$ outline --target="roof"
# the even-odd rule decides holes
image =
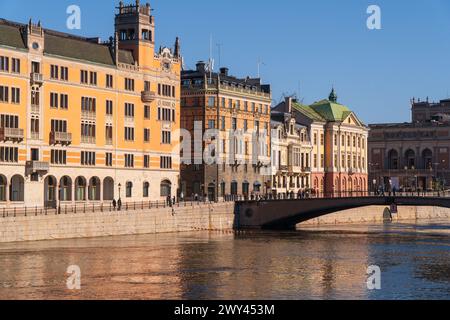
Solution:
[[[114,66],[115,62],[111,51],[111,47],[110,43],[99,43],[91,39],[68,34],[46,29],[44,29],[44,53],[62,57],[76,59],[85,61]],[[0,19],[0,45],[21,49],[27,49],[23,32],[27,25],[9,21],[4,19]],[[131,64],[135,63],[132,52],[125,50],[119,50],[119,62],[124,63]]]
[[[322,117],[322,116],[309,106],[301,104],[297,102],[293,102],[292,105],[293,109],[301,113],[314,121],[326,122],[326,119]]]
[[[2,45],[16,48],[21,49],[26,49],[26,47],[19,28],[5,24],[4,25],[4,20],[0,19],[0,45]]]
[[[311,110],[312,109],[327,121],[334,122],[341,122],[345,120],[352,113],[349,108],[345,106],[338,103],[327,100],[322,100],[315,103],[310,106]]]
[[[111,52],[110,47],[106,45],[101,45],[72,38],[64,37],[55,35],[45,32],[45,45],[44,52],[49,54],[93,62],[108,65],[115,65]]]

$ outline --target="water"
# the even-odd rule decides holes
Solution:
[[[241,235],[210,233],[195,233],[133,236],[11,244],[0,244],[0,299],[283,299],[450,299],[450,220],[423,224],[407,223],[363,226],[310,228],[292,232],[252,232]],[[81,269],[81,291],[71,291],[66,288],[67,268],[71,265],[78,265]],[[368,265],[378,265],[382,272],[381,282],[382,290],[367,290],[367,269]]]

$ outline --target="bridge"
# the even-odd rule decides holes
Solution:
[[[333,213],[345,210],[370,206],[389,206],[394,205],[399,206],[438,207],[450,208],[450,198],[444,197],[430,197],[426,196],[422,197],[406,196],[389,197],[375,196],[368,196],[364,197],[334,198],[299,199],[295,200],[240,201],[236,202],[236,222],[239,228],[256,228],[277,230],[282,229],[294,229],[297,224],[313,219]]]

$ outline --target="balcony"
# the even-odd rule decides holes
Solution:
[[[39,73],[31,73],[30,78],[32,84],[42,85],[44,80],[43,79],[43,75]]]
[[[34,114],[39,114],[40,112],[40,106],[35,104],[32,104],[31,107],[31,112]]]
[[[289,172],[293,173],[297,173],[297,174],[302,172],[302,168],[300,166],[290,165],[289,168]]]
[[[24,140],[24,131],[23,129],[13,128],[0,128],[0,141],[7,141],[20,142]]]
[[[258,166],[262,167],[263,166],[270,165],[271,161],[271,158],[267,156],[263,156],[259,155],[257,159],[258,159]]]
[[[82,112],[81,116],[83,120],[87,120],[94,121],[96,120],[96,112],[92,111],[82,111]]]
[[[141,98],[142,102],[146,103],[150,103],[157,99],[156,93],[152,91],[142,91],[141,94]]]
[[[27,161],[26,164],[26,168],[27,174],[38,173],[45,174],[45,173],[49,172],[49,164],[48,162],[36,161]]]
[[[81,136],[81,143],[88,144],[95,144],[96,142],[96,138],[92,136]]]
[[[58,144],[65,145],[70,145],[72,142],[72,135],[71,133],[63,132],[51,132],[50,135],[50,145],[54,145]]]
[[[107,145],[112,146],[113,144],[113,139],[111,138],[106,138],[105,143]]]
[[[289,167],[286,165],[281,165],[278,167],[278,171],[281,175],[281,173],[287,173],[289,171]]]
[[[310,167],[303,167],[302,170],[303,173],[311,173],[311,171],[312,171]]]

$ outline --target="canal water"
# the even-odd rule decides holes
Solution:
[[[396,223],[380,225],[326,227],[301,229],[295,232],[248,232],[241,234],[204,233],[169,234],[36,242],[32,243],[0,244],[0,299],[450,299],[450,220],[430,223]],[[367,284],[367,268],[374,265],[381,269],[381,290],[369,290]],[[67,290],[68,266],[79,266],[81,290]]]

